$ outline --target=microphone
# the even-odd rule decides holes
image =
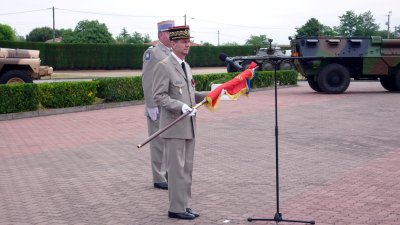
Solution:
[[[222,61],[227,63],[228,64],[232,66],[239,71],[243,71],[244,70],[242,66],[236,62],[229,58],[227,56],[225,53],[220,53],[219,55],[219,59]]]

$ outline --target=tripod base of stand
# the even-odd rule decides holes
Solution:
[[[315,221],[310,221],[294,220],[290,220],[282,219],[282,214],[280,213],[276,213],[273,219],[263,218],[250,218],[246,219],[250,222],[255,221],[275,221],[276,223],[283,222],[303,223],[310,224],[315,224]]]
[[[275,215],[273,219],[261,218],[250,218],[246,219],[250,222],[253,221],[275,221],[277,225],[280,222],[304,223],[309,224],[315,224],[315,221],[310,221],[292,220],[282,219],[282,214],[280,213],[279,206],[279,167],[278,152],[279,154],[278,147],[278,107],[277,98],[277,71],[279,62],[280,62],[285,58],[278,56],[273,56],[269,58],[273,63],[274,65],[274,78],[275,100],[275,141],[276,163],[275,162],[276,169],[276,210],[277,208]],[[272,40],[269,41],[272,42]]]

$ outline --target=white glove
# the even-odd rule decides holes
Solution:
[[[255,76],[256,68],[253,68],[252,71],[252,76],[254,77]]]
[[[158,107],[154,107],[150,108],[147,108],[147,111],[149,116],[152,121],[156,121],[159,113]]]
[[[196,114],[197,110],[198,109],[193,109],[188,106],[187,104],[183,104],[182,109],[182,113],[191,112],[189,115],[190,116],[194,116]]]

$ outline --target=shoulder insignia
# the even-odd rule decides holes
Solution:
[[[150,52],[146,52],[145,55],[145,60],[150,60],[151,57]]]

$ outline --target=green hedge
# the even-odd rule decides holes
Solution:
[[[38,90],[37,85],[30,83],[23,83],[21,84],[4,85],[4,84],[0,85],[0,114],[20,112],[30,111],[37,110],[39,101],[38,98]]]
[[[127,77],[125,78],[100,78],[95,80],[98,84],[97,93],[97,97],[103,99],[107,102],[116,102],[138,100],[144,100],[141,77]],[[228,81],[238,74],[238,72],[234,73],[223,73],[200,75],[194,75],[193,78],[195,81],[197,91],[210,91],[212,83],[216,83]],[[251,88],[259,88],[271,86],[273,84],[274,72],[270,71],[258,71],[256,77],[251,82]],[[277,71],[277,75],[281,85],[292,85],[297,84],[297,72],[290,70],[288,71]]]
[[[48,108],[60,108],[77,106],[90,105],[94,102],[97,92],[97,83],[92,81],[85,81],[81,82],[63,82],[47,83],[43,83],[38,85],[39,89],[39,101],[43,107]]]
[[[40,103],[43,108],[60,108],[86,105],[90,105],[94,103],[96,97],[103,99],[106,102],[116,102],[138,100],[144,100],[141,77],[136,77],[110,78],[100,78],[93,81],[69,82],[59,82],[35,84],[30,84],[0,85],[0,114],[37,110]],[[218,74],[194,75],[197,91],[210,91],[212,83],[223,83],[231,79],[239,73],[222,73]],[[272,86],[274,82],[274,72],[268,71],[258,71],[255,78],[251,82],[251,88],[260,88]],[[279,80],[279,85],[293,85],[297,84],[297,71],[277,71],[277,77]]]
[[[246,46],[194,46],[190,48],[190,53],[184,59],[193,67],[207,67],[224,66],[227,64],[219,59],[219,55],[224,52],[228,56],[241,56],[254,55],[256,51],[257,47],[248,45]]]
[[[20,42],[0,41],[1,48],[16,48],[40,50],[41,64],[51,66],[55,69],[141,69],[143,61],[142,59],[144,51],[150,46],[146,45],[116,44],[72,44],[52,43],[30,42]],[[222,51],[229,56],[254,55],[258,46],[192,46],[190,52],[186,59],[192,67],[221,66],[226,64],[217,58]]]
[[[144,100],[141,77],[127,77],[125,78],[107,78],[95,79],[98,83],[98,97],[103,99],[107,102],[116,102],[136,100]]]
[[[211,83],[214,81],[225,78],[226,77],[232,77],[237,74],[235,73],[214,73],[216,74],[198,75],[193,75],[193,79],[195,80],[195,87],[197,91],[209,91],[211,87]]]
[[[251,87],[254,88],[260,88],[272,86],[274,83],[274,72],[272,71],[260,71],[262,72],[257,72],[256,78],[251,81]],[[280,70],[282,71],[277,71],[277,78],[279,85],[293,85],[297,84],[297,71],[289,70]]]
[[[209,75],[194,75],[194,79],[196,82],[196,90],[203,91],[210,91],[212,83],[223,83],[231,79],[240,73],[236,72],[234,73],[208,74]],[[255,78],[251,82],[251,88],[260,88],[267,87],[273,85],[274,79],[274,71],[257,71]],[[297,72],[293,70],[288,70],[286,71],[282,70],[277,72],[277,77],[280,85],[293,85],[297,84]]]

